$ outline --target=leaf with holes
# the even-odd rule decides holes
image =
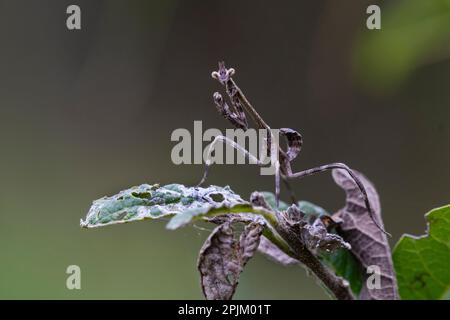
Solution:
[[[450,292],[450,205],[435,209],[425,215],[428,225],[428,235],[419,237],[404,235],[399,241],[394,249],[393,256],[394,264],[397,274],[400,296],[404,299],[448,299]]]
[[[162,217],[178,215],[187,212],[205,212],[219,208],[224,209],[239,205],[245,206],[249,204],[227,187],[210,186],[206,188],[196,187],[189,187],[179,184],[171,184],[163,186],[143,184],[120,192],[116,195],[99,199],[94,201],[87,215],[85,221],[81,220],[80,225],[85,228],[92,228],[147,219],[157,219]]]

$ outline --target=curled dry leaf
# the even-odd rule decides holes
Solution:
[[[358,187],[346,171],[338,169],[334,169],[332,174],[335,181],[346,192],[346,205],[333,216],[333,219],[341,221],[339,229],[341,234],[345,240],[349,242],[352,248],[352,252],[366,271],[369,266],[378,266],[380,269],[380,279],[381,285],[379,289],[375,288],[371,289],[367,287],[367,279],[368,275],[365,275],[359,298],[363,300],[381,299],[386,300],[398,299],[397,283],[393,266],[389,244],[386,236],[375,224],[369,215]],[[374,217],[381,226],[383,225],[378,194],[370,181],[359,172],[354,171],[366,188],[369,200],[376,216]]]
[[[262,225],[256,222],[253,222],[246,226],[241,235],[239,240],[235,239],[231,222],[226,222],[215,228],[204,244],[200,251],[198,262],[198,267],[201,277],[201,286],[206,299],[211,300],[228,300],[232,298],[238,284],[240,274],[246,264],[253,255],[258,247],[263,229]]]
[[[242,269],[237,258],[237,252],[236,243],[233,236],[233,231],[230,223],[224,223],[216,228],[207,239],[200,251],[198,263],[198,267],[201,277],[201,284],[204,295],[209,300],[224,299],[231,299],[236,289],[238,277]]]
[[[243,233],[241,234],[239,243],[240,251],[240,257],[242,268],[253,256],[253,255],[258,248],[263,230],[263,225],[259,223],[255,222],[246,226]]]

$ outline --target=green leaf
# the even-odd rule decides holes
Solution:
[[[211,218],[220,215],[228,214],[233,213],[239,214],[240,213],[253,213],[254,211],[252,205],[248,203],[244,203],[242,204],[237,204],[232,206],[222,205],[216,207],[214,206],[204,206],[187,210],[181,214],[175,216],[171,219],[167,225],[167,229],[174,230],[183,226],[187,225],[195,220],[199,220],[205,218]]]
[[[228,187],[209,186],[208,188],[194,187],[189,187],[179,184],[171,184],[163,186],[143,184],[120,192],[114,196],[102,198],[94,201],[87,215],[85,220],[80,222],[81,227],[88,228],[93,228],[113,224],[125,223],[147,219],[157,219],[163,217],[176,215],[187,212],[195,212],[200,213],[219,208],[228,208],[237,205],[245,205],[248,203],[236,194]]]
[[[297,205],[301,211],[305,213],[307,216],[311,216],[320,217],[326,215],[330,216],[324,209],[310,202],[306,201],[298,201]],[[280,200],[278,208],[276,206],[276,199],[274,193],[266,191],[262,191],[261,193],[267,203],[273,210],[277,209],[281,211],[287,210],[289,206],[288,204]]]
[[[85,219],[80,222],[82,228],[94,228],[108,225],[125,223],[147,219],[158,219],[162,217],[173,217],[167,225],[168,229],[174,230],[196,220],[211,218],[221,215],[234,214],[239,221],[256,221],[267,224],[263,234],[285,252],[290,250],[286,243],[273,228],[277,223],[274,213],[263,208],[255,208],[232,191],[229,186],[222,187],[216,186],[210,186],[206,188],[198,187],[189,187],[179,184],[171,184],[163,186],[143,184],[139,186],[124,190],[113,196],[102,198],[94,201]]]
[[[394,265],[396,270],[399,288],[399,292],[402,299],[441,299],[449,297],[450,281],[450,205],[432,210],[425,215],[428,225],[428,235],[417,237],[406,235],[402,236],[394,249],[393,255]]]
[[[353,293],[358,296],[361,290],[363,281],[363,269],[361,265],[352,253],[348,250],[341,248],[331,253],[321,253],[321,259],[330,267],[334,270],[337,275],[342,277],[349,282]]]

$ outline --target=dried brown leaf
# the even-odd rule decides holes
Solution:
[[[258,247],[263,228],[261,224],[253,222],[246,226],[240,237],[239,241],[234,238],[232,223],[228,221],[215,228],[204,244],[200,251],[198,262],[198,267],[201,277],[201,286],[206,299],[211,300],[228,300],[232,298],[238,284],[240,274],[246,264],[253,255]]]
[[[365,275],[365,277],[360,295],[360,299],[365,300],[389,300],[398,299],[397,284],[392,262],[391,253],[387,237],[375,224],[370,217],[363,199],[358,187],[350,176],[345,170],[335,169],[332,174],[335,181],[346,193],[346,205],[333,216],[336,221],[340,221],[340,233],[346,241],[350,243],[353,253],[357,258],[366,271],[369,266],[374,265],[380,267],[381,288],[368,289],[366,280],[369,275]],[[380,226],[383,226],[380,204],[378,195],[373,185],[365,176],[358,172],[354,171],[366,188],[369,200],[375,214],[375,218]]]
[[[239,245],[240,249],[240,258],[242,267],[244,267],[247,262],[252,258],[255,252],[258,248],[263,230],[263,226],[258,223],[252,223],[247,225],[240,237]]]

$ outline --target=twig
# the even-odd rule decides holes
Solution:
[[[270,224],[275,230],[274,234],[279,235],[283,241],[277,242],[272,241],[279,249],[289,256],[297,260],[307,267],[321,281],[325,288],[329,290],[338,300],[354,300],[354,297],[350,289],[347,281],[342,278],[337,276],[320,261],[308,248],[301,236],[301,226],[295,218],[295,215],[301,215],[301,212],[295,206],[291,206],[286,213],[274,212],[275,219],[272,220]],[[250,202],[259,209],[271,210],[263,195],[258,192],[253,192],[250,198]],[[280,243],[284,245],[282,247]]]
[[[337,276],[326,267],[314,256],[303,244],[302,248],[298,248],[296,251],[296,258],[311,270],[322,283],[325,287],[329,289],[338,300],[354,300],[354,297],[350,290],[348,282],[342,278]]]
[[[279,218],[278,231],[282,237],[286,240],[292,251],[291,251],[290,255],[306,266],[322,283],[338,300],[354,300],[354,297],[350,289],[348,282],[342,278],[337,276],[324,265],[306,246],[299,235],[298,230],[280,215],[278,215]]]

